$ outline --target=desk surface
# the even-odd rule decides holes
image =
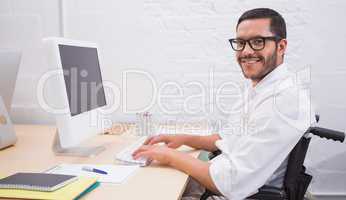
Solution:
[[[56,129],[51,126],[21,125],[16,125],[15,128],[18,140],[15,146],[0,151],[0,174],[7,175],[18,172],[40,172],[62,163],[77,163],[104,164],[114,164],[114,155],[127,145],[131,143],[136,137],[130,134],[114,135],[102,135],[96,136],[89,141],[88,144],[99,145],[103,144],[107,147],[105,151],[94,157],[85,158],[77,157],[55,156],[51,149],[54,134]],[[153,164],[144,168],[140,168],[135,175],[131,177],[124,183],[119,185],[103,184],[98,188],[87,195],[84,199],[107,199],[114,198],[118,199],[135,200],[147,199],[156,200],[175,200],[180,198],[184,190],[189,177],[185,174],[177,170]],[[197,156],[199,152],[190,150],[192,155]]]

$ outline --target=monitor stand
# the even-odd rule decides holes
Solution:
[[[62,147],[58,133],[58,129],[55,134],[53,143],[52,147],[53,151],[56,155],[66,156],[83,157],[92,157],[97,155],[106,149],[104,146],[100,146],[82,147],[74,147],[66,148]]]

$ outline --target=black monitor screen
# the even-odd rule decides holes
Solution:
[[[74,46],[64,45],[59,45],[60,56],[63,69],[64,73],[64,77],[69,104],[71,116],[74,116],[84,112],[92,110],[102,106],[106,105],[105,94],[103,86],[98,56],[96,48]]]

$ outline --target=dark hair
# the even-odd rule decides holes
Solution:
[[[249,10],[242,14],[238,21],[236,28],[238,28],[238,26],[242,21],[252,19],[260,19],[267,18],[271,20],[270,25],[270,30],[274,35],[279,37],[283,39],[287,37],[286,28],[286,24],[284,19],[277,11],[267,8],[257,8],[255,9]]]

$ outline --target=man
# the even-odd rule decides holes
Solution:
[[[196,182],[191,182],[186,191],[183,198],[197,194],[197,200],[203,190],[196,188],[196,183],[228,199],[236,200],[245,198],[254,193],[265,184],[281,187],[287,164],[287,157],[310,124],[309,98],[305,90],[301,88],[295,76],[287,70],[287,66],[283,63],[287,45],[285,22],[281,15],[272,9],[259,8],[245,12],[238,21],[236,29],[236,38],[230,40],[231,46],[236,52],[236,58],[242,70],[243,74],[250,82],[241,99],[233,108],[235,112],[230,115],[229,122],[233,126],[238,126],[234,129],[222,129],[219,133],[208,136],[174,135],[161,135],[148,139],[145,144],[134,153],[134,158],[145,157],[180,170],[190,175]],[[204,162],[176,150],[174,150],[182,145],[186,145],[198,149],[210,151],[221,150],[221,154],[209,162]],[[168,144],[165,146],[154,145],[162,142]]]

